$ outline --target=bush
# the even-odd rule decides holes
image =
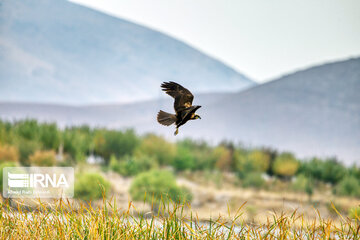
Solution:
[[[150,203],[160,204],[161,199],[165,202],[169,201],[170,199],[177,202],[184,202],[191,201],[192,197],[189,191],[176,185],[176,181],[174,176],[171,172],[163,170],[153,170],[151,171],[142,173],[137,176],[133,181],[130,188],[130,193],[132,198],[139,201],[144,200]]]
[[[177,148],[177,153],[172,164],[175,169],[180,171],[188,169],[192,170],[195,166],[195,159],[191,152],[188,148],[182,147],[181,146]]]
[[[101,175],[97,173],[83,173],[77,175],[76,178],[74,189],[74,193],[75,197],[81,199],[89,201],[89,200],[93,200],[100,199],[103,197],[103,193],[107,195],[110,190],[110,183]]]
[[[299,172],[306,175],[306,176],[310,176],[314,179],[322,181],[333,184],[339,183],[338,182],[345,176],[346,172],[346,168],[334,158],[326,159],[325,161],[315,158],[314,158],[307,162],[302,162],[300,167]]]
[[[54,151],[36,151],[34,154],[29,157],[29,161],[31,165],[36,166],[54,166],[56,162],[56,155]]]
[[[265,182],[266,181],[262,178],[261,173],[257,172],[251,172],[247,174],[246,174],[242,182],[242,186],[245,187],[249,187],[260,188],[264,186]]]
[[[147,171],[151,169],[156,168],[158,167],[157,162],[152,158],[148,156],[142,154],[142,155],[129,156],[125,156],[125,157],[119,160],[114,156],[111,157],[110,162],[110,166],[109,164],[110,169],[124,176],[133,176],[141,172]]]
[[[173,161],[176,154],[176,146],[173,144],[168,142],[164,139],[161,137],[151,134],[149,134],[144,138],[139,146],[135,151],[135,155],[138,155],[143,154],[152,157],[158,161],[159,165],[171,165]]]
[[[202,141],[196,141],[188,139],[184,139],[186,140],[179,141],[177,144],[177,148],[185,149],[188,153],[192,155],[192,160],[187,162],[186,166],[189,166],[185,168],[190,168],[189,164],[190,165],[192,165],[191,161],[193,160],[195,165],[191,167],[191,169],[196,170],[205,170],[214,169],[214,167],[216,159],[214,158],[212,149],[206,142]],[[179,158],[174,160],[175,161],[179,161]],[[179,151],[177,151],[177,156],[179,155]]]
[[[123,132],[114,130],[107,130],[101,129],[103,130],[97,130],[94,139],[95,149],[95,153],[100,156],[104,157],[107,164],[112,154],[119,158],[127,155],[131,155],[138,144],[138,138],[133,130],[127,130]]]
[[[19,158],[19,155],[17,150],[14,146],[4,145],[0,145],[0,163],[9,162],[17,162]]]
[[[253,150],[248,154],[248,158],[249,160],[253,165],[256,169],[257,171],[261,172],[265,172],[268,170],[270,163],[270,155],[260,150]]]
[[[335,194],[339,195],[348,196],[360,197],[360,183],[358,179],[356,177],[352,176],[346,176],[337,184],[334,190]]]
[[[305,176],[306,175],[300,174],[298,175],[297,175],[295,180],[292,184],[292,188],[294,191],[305,192],[309,197],[310,199],[313,194],[314,187],[312,179]]]
[[[217,169],[222,170],[230,170],[232,165],[233,156],[232,151],[225,146],[219,145],[221,146],[216,147],[213,152],[214,157],[216,160],[216,161],[215,165]]]
[[[36,151],[41,149],[41,144],[37,141],[33,140],[29,140],[22,138],[21,138],[16,141],[16,144],[19,150],[20,156],[20,161],[21,165],[26,166],[30,166],[29,157],[36,152]]]
[[[289,178],[295,175],[299,167],[299,163],[291,153],[282,153],[276,158],[273,164],[273,171],[275,175],[286,178]]]

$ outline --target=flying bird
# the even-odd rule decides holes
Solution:
[[[175,130],[174,135],[178,135],[178,128],[184,124],[189,120],[202,119],[199,115],[194,113],[202,106],[196,105],[192,106],[192,104],[194,97],[190,91],[179,84],[169,81],[171,82],[163,82],[161,85],[162,90],[166,92],[169,95],[174,98],[174,107],[176,114],[172,114],[165,112],[161,110],[158,113],[157,117],[157,121],[162,125],[169,126],[175,123],[176,127],[176,132]]]

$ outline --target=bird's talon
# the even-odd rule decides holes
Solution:
[[[178,133],[178,129],[176,129],[176,131],[174,133],[175,137]]]

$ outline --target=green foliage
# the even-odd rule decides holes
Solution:
[[[54,151],[36,151],[34,154],[29,157],[29,161],[32,166],[54,166],[56,163],[56,155]]]
[[[21,120],[23,121],[19,121],[14,124],[14,131],[16,134],[18,136],[25,139],[30,140],[34,140],[34,139],[38,140],[39,138],[39,126],[37,121],[35,120]]]
[[[192,197],[189,191],[185,188],[180,187],[176,185],[175,176],[171,172],[163,170],[150,170],[152,171],[142,173],[136,176],[131,185],[130,190],[131,197],[135,200],[140,201],[144,200],[150,203],[159,204],[162,199],[165,203],[170,199],[177,202],[191,201]]]
[[[172,165],[176,170],[180,171],[189,169],[190,170],[194,168],[196,163],[195,158],[190,150],[187,148],[181,146],[177,148],[177,152]]]
[[[158,166],[158,165],[154,158],[152,158],[143,154],[138,154],[140,155],[126,156],[120,159],[118,159],[113,155],[110,159],[110,163],[109,165],[110,169],[124,176],[133,176],[141,172],[147,171],[151,169],[159,167]]]
[[[37,151],[41,149],[41,143],[35,140],[30,140],[22,138],[20,138],[16,140],[16,144],[18,148],[20,156],[20,161],[21,165],[26,166],[30,166],[29,157]]]
[[[292,184],[292,188],[294,191],[303,192],[307,193],[307,194],[310,198],[313,194],[314,186],[312,179],[302,174],[298,174],[300,175],[297,175],[295,180]]]
[[[262,178],[261,173],[257,172],[251,172],[247,174],[246,174],[242,181],[242,186],[245,187],[261,188],[262,187],[265,185],[265,180]]]
[[[356,177],[352,176],[346,176],[337,184],[334,190],[334,193],[338,195],[349,196],[360,197],[360,182]]]
[[[74,189],[74,194],[76,198],[78,198],[89,201],[90,200],[95,200],[100,199],[104,196],[102,195],[105,194],[105,197],[109,192],[111,187],[109,182],[101,175],[97,173],[80,173],[76,175],[76,179]]]
[[[177,147],[183,149],[179,151],[177,151],[177,156],[175,157],[178,157],[178,155],[182,150],[188,152],[186,153],[190,155],[193,157],[191,157],[194,162],[193,164],[189,160],[186,168],[186,169],[190,169],[189,166],[192,165],[191,169],[196,170],[207,170],[214,169],[215,164],[216,160],[213,154],[213,149],[207,145],[207,143],[203,141],[195,141],[190,139],[187,139],[180,141],[177,143]],[[176,160],[179,161],[179,158]]]
[[[78,162],[82,162],[84,161],[87,154],[89,153],[92,146],[92,134],[88,128],[84,126],[80,127],[76,127],[66,128],[63,133],[62,136],[64,148],[64,151],[70,155],[73,161]]]
[[[345,176],[346,172],[346,168],[334,158],[326,159],[327,160],[322,160],[315,158],[314,158],[307,162],[302,162],[299,171],[299,173],[308,174],[306,175],[310,176],[315,179],[333,184],[337,183]]]
[[[95,152],[96,154],[102,156],[108,164],[111,155],[115,155],[117,158],[122,157],[126,155],[131,155],[137,146],[139,141],[133,130],[127,130],[124,132],[112,130],[107,130],[103,129],[101,130],[97,130],[95,134],[94,140]]]
[[[58,149],[60,142],[60,138],[61,136],[56,124],[54,123],[44,123],[46,124],[42,124],[40,128],[40,142],[41,142],[44,149],[48,150],[52,150],[56,151]]]
[[[167,142],[164,138],[151,134],[149,134],[142,139],[141,143],[137,149],[135,150],[135,154],[143,154],[154,158],[158,161],[159,165],[171,165],[175,157],[176,153],[176,147],[174,144]]]
[[[216,162],[215,165],[216,168],[220,170],[226,170],[226,171],[231,169],[233,162],[233,151],[227,147],[223,145],[220,145],[214,149],[213,152],[214,157]]]
[[[255,167],[257,171],[262,172],[266,172],[268,169],[270,165],[270,156],[266,152],[256,149],[255,149],[248,154],[248,158],[249,160],[253,165]]]
[[[275,160],[273,164],[272,169],[275,175],[282,177],[288,178],[294,176],[296,173],[299,167],[299,163],[293,155],[293,154],[285,152],[285,153],[280,154]]]

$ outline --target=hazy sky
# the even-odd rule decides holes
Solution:
[[[73,0],[73,1],[152,28],[168,34],[181,40],[220,60],[257,81],[261,82],[266,81],[287,73],[313,65],[360,55],[360,0],[208,0]]]

